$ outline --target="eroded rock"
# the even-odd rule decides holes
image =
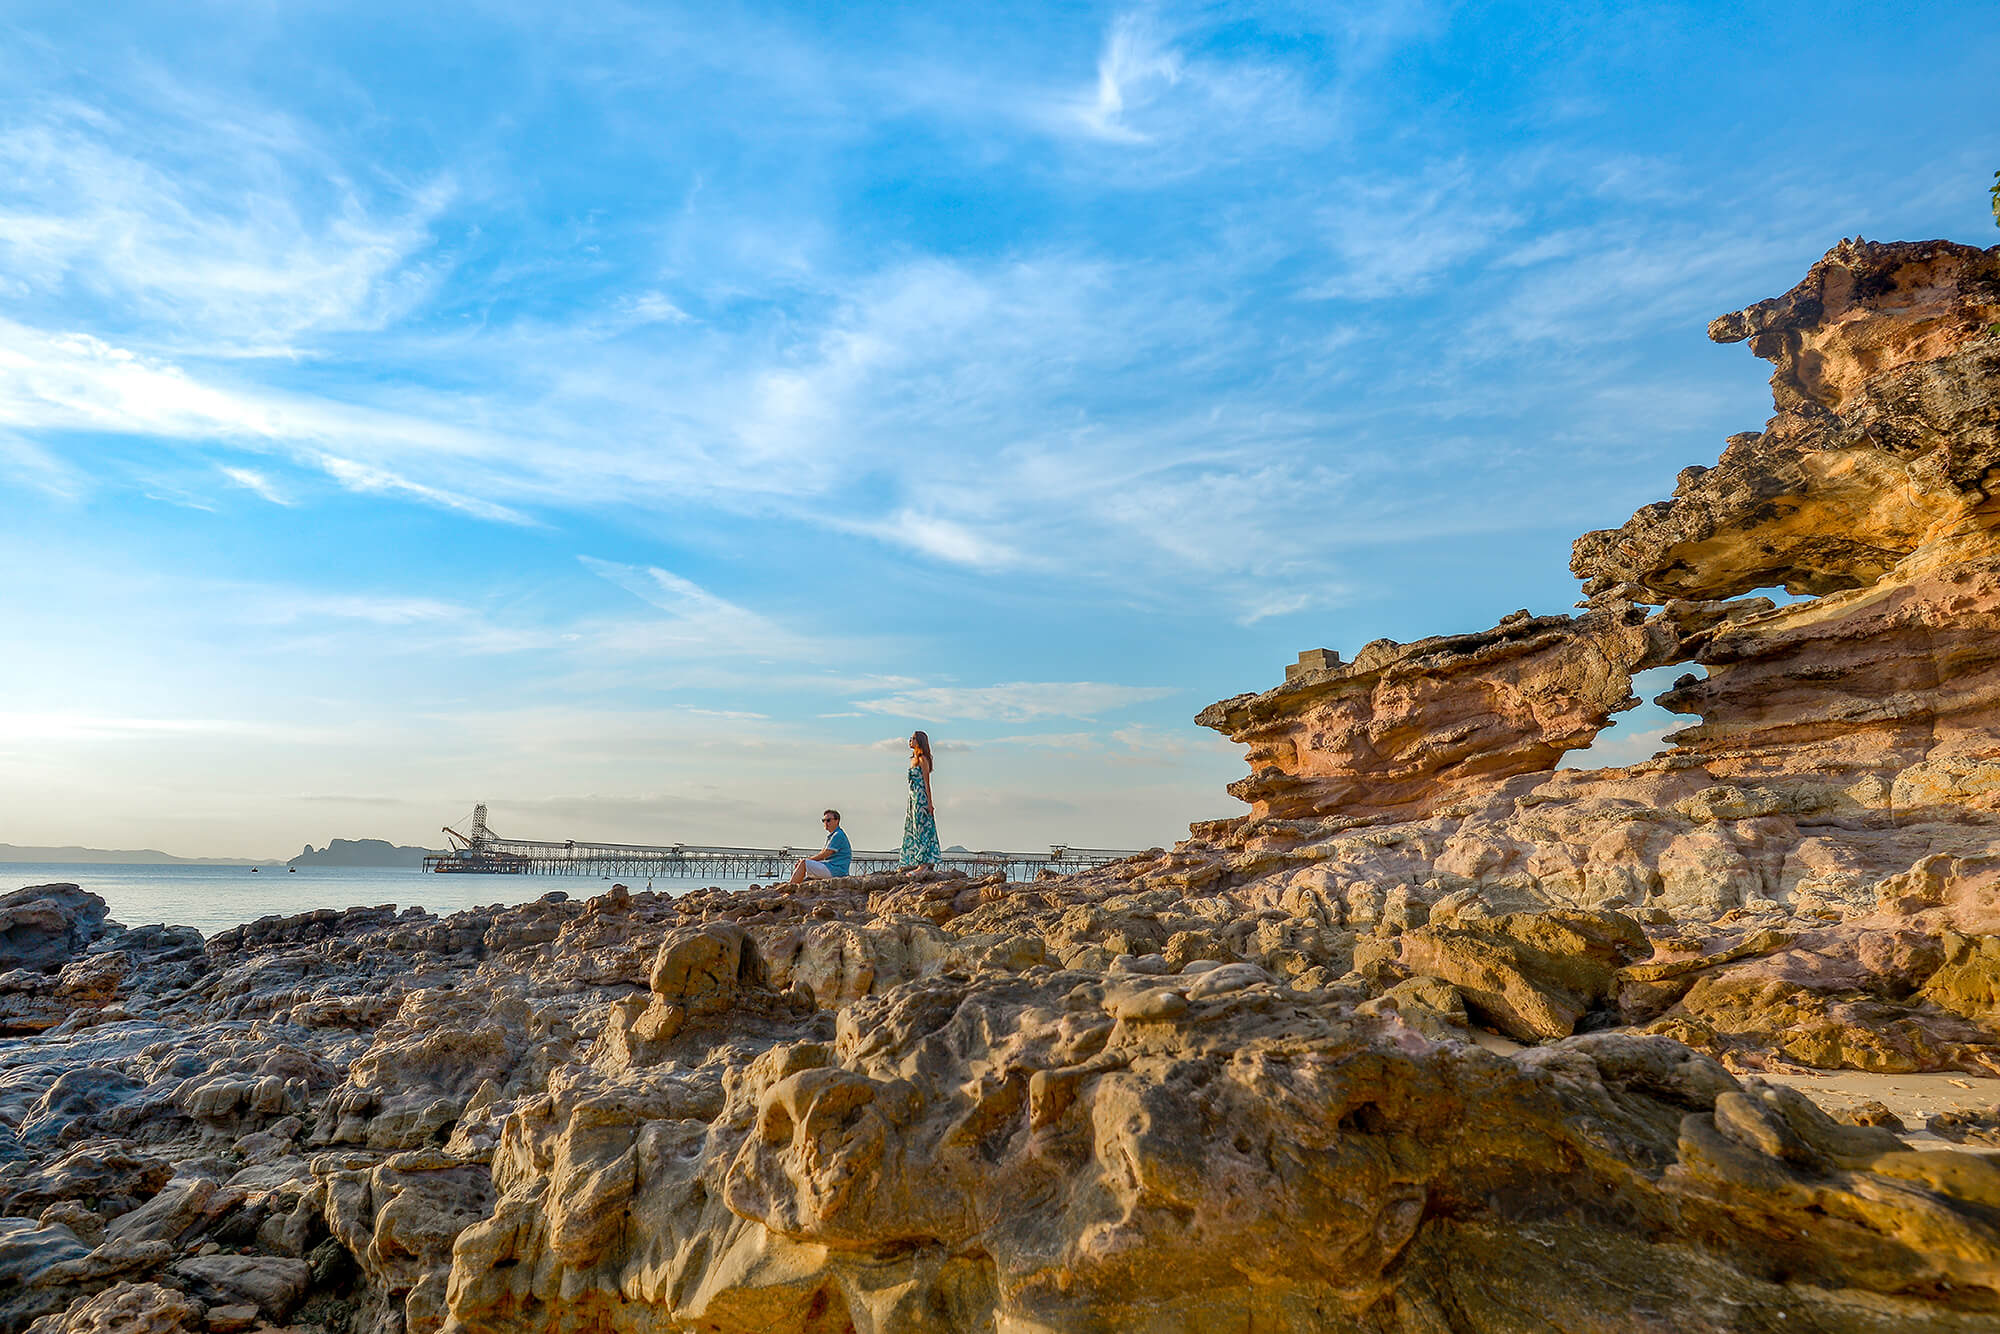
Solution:
[[[205,1320],[203,1307],[177,1290],[149,1283],[120,1283],[78,1303],[64,1313],[44,1316],[29,1327],[28,1334],[200,1334],[205,1328],[214,1332],[218,1326]]]
[[[1527,1042],[1569,1036],[1588,1012],[1613,997],[1620,968],[1652,950],[1638,922],[1617,912],[1570,912],[1519,914],[1421,927],[1403,934],[1399,961],[1414,973],[1450,983],[1462,996],[1465,1009],[1476,1019],[1489,1022],[1511,1036]]]
[[[1774,362],[1777,416],[1619,529],[1578,540],[1581,615],[1507,617],[1489,631],[1306,655],[1276,689],[1223,701],[1201,719],[1249,746],[1248,815],[1086,875],[1019,885],[943,872],[881,874],[790,888],[565,898],[444,916],[380,905],[275,916],[216,935],[107,925],[96,901],[58,885],[0,898],[0,1209],[0,1334],[268,1326],[410,1334],[1271,1330],[1423,1334],[1565,1330],[1989,1331],[2000,1324],[2000,1172],[1990,1160],[1996,1095],[1908,1134],[1884,1107],[1835,1119],[1754,1072],[1801,1066],[1949,1072],[1974,1095],[1999,1087],[2000,965],[2000,507],[1995,506],[1996,249],[1843,243],[1793,292],[1717,323]],[[1697,720],[1652,761],[1623,769],[1554,769],[1632,702],[1631,673],[1678,662],[1691,668],[1662,701]]]
[[[103,900],[67,882],[25,887],[0,896],[0,973],[19,968],[48,972],[60,969],[102,932],[107,913]]]

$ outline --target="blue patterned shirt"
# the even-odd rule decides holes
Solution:
[[[825,847],[832,850],[832,855],[822,859],[834,876],[845,876],[848,872],[851,860],[851,843],[843,829],[836,828],[827,836]]]

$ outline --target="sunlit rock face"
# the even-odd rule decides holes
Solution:
[[[1881,244],[1853,241],[1834,247],[1791,292],[1714,321],[1709,336],[1722,343],[1748,339],[1751,352],[1775,364],[1771,385],[1777,412],[1762,432],[1733,436],[1716,467],[1684,469],[1672,499],[1643,508],[1620,529],[1586,534],[1575,543],[1571,567],[1593,596],[1622,588],[1636,600],[1723,599],[1768,586],[1814,595],[1870,586],[1921,552],[1919,565],[1995,553],[1988,475],[2000,461],[2000,410],[1996,410],[1996,371],[2000,371],[2000,252],[1941,242]]]
[[[1827,254],[1793,292],[1715,321],[1710,334],[1773,360],[1777,413],[1763,432],[1733,437],[1716,467],[1685,469],[1672,499],[1640,510],[1623,528],[1580,537],[1571,561],[1592,602],[1582,617],[1509,617],[1491,631],[1364,647],[1352,663],[1310,654],[1280,687],[1214,704],[1198,720],[1247,746],[1252,775],[1231,787],[1262,818],[1425,816],[1517,776],[1549,772],[1565,751],[1586,746],[1617,712],[1632,705],[1630,673],[1683,661],[1708,668],[1660,701],[1701,721],[1677,737],[1676,761],[1700,763],[1717,778],[1801,777],[1863,807],[1909,806],[1937,800],[1991,806],[2000,690],[2000,312],[2000,253],[1940,242],[1891,245],[1847,242]],[[1819,599],[1783,608],[1745,594],[1775,586]]]
[[[1274,690],[1213,705],[1200,720],[1246,744],[1253,774],[1233,787],[1260,819],[1430,817],[1523,775],[1545,773],[1630,704],[1628,673],[1678,662],[1700,665],[1659,701],[1697,721],[1675,735],[1664,764],[1763,792],[1749,803],[1927,820],[1994,808],[2000,715],[2000,499],[2000,252],[1941,243],[1844,243],[1828,253],[1793,292],[1715,321],[1712,337],[1741,340],[1775,363],[1776,414],[1763,432],[1733,437],[1716,467],[1685,469],[1672,499],[1644,508],[1622,528],[1580,537],[1572,561],[1592,607],[1582,617],[1514,617],[1481,634],[1366,647],[1351,666],[1321,659]],[[1773,586],[1818,597],[1782,608],[1749,593]]]
[[[1361,649],[1352,664],[1310,662],[1279,687],[1222,701],[1201,712],[1198,721],[1246,745],[1253,774],[1229,787],[1261,817],[1417,815],[1513,776],[1550,771],[1564,751],[1587,746],[1613,713],[1636,705],[1629,682],[1633,665],[1647,656],[1647,632],[1639,617],[1604,611],[1584,617],[1531,617],[1523,611],[1484,633],[1429,638],[1406,645],[1380,640]]]
[[[1991,254],[1957,246],[1842,246],[1797,291],[1717,324],[1779,362],[1778,419],[1624,528],[1576,544],[1590,602],[1581,616],[1511,616],[1489,631],[1304,656],[1279,687],[1215,704],[1199,720],[1247,745],[1249,817],[1202,826],[1180,848],[1037,889],[897,886],[870,895],[870,922],[797,926],[716,902],[663,946],[650,998],[625,1003],[589,1059],[510,1118],[495,1214],[459,1239],[448,1329],[1293,1330],[1735,1329],[1743,1312],[1828,1330],[1973,1329],[2000,1320],[2000,1238],[1966,1159],[1912,1150],[1887,1130],[1834,1125],[1798,1094],[1729,1073],[1807,1065],[2000,1075],[2000,861],[1983,768],[1993,759],[1985,455],[1993,452]],[[1627,770],[1552,771],[1634,701],[1631,673],[1676,662],[1699,666],[1664,701],[1700,719],[1663,758]],[[1506,1058],[1461,1040],[1475,1023],[1539,1046]],[[1783,609],[1755,592],[1778,585],[1818,597]]]
[[[1679,752],[1722,778],[1756,781],[1796,775],[1854,803],[1923,819],[1934,808],[1994,808],[2000,713],[2000,279],[2000,253],[1944,243],[1883,244],[1848,242],[1829,252],[1789,294],[1715,321],[1710,335],[1724,342],[1748,338],[1753,352],[1773,362],[1776,413],[1762,433],[1734,437],[1715,468],[1684,470],[1673,498],[1640,511],[1623,528],[1578,539],[1572,568],[1597,597],[1721,599],[1775,585],[1819,600],[1744,619],[1720,630],[1690,656],[1708,668],[1707,679],[1671,692],[1662,702],[1701,721],[1676,737]]]
[[[1778,1077],[1816,1068],[1949,1077],[2000,1105],[2000,810],[1995,809],[1996,443],[1994,250],[1844,243],[1792,293],[1716,322],[1776,364],[1777,417],[1619,529],[1578,540],[1579,615],[1509,617],[1488,631],[1304,655],[1280,687],[1213,705],[1200,720],[1247,745],[1246,815],[1090,874],[1029,884],[916,871],[734,893],[612,894],[458,913],[328,908],[218,934],[107,924],[102,903],[65,885],[0,899],[12,949],[0,985],[0,1334],[284,1328],[328,1334],[1081,1334],[1231,1330],[1381,1334],[1810,1330],[1825,1334],[1967,1333],[2000,1329],[1998,1110],[1909,1124],[1838,1122]],[[1555,769],[1632,704],[1631,673],[1681,662],[1690,671],[1662,700],[1693,723],[1630,768]]]
[[[1620,529],[1583,535],[1571,562],[1589,597],[1582,617],[1512,618],[1493,631],[1406,646],[1372,645],[1352,667],[1313,654],[1283,687],[1215,705],[1200,720],[1247,744],[1252,776],[1231,789],[1253,804],[1250,818],[1201,826],[1175,872],[1192,884],[1235,886],[1264,901],[1381,914],[1386,883],[1420,905],[1471,892],[1489,909],[1622,908],[1654,914],[1658,961],[1635,964],[1622,1017],[1708,1048],[1740,1066],[1772,1060],[1873,1070],[2000,1070],[1990,988],[2000,796],[2000,248],[1847,242],[1830,251],[1791,293],[1715,321],[1710,333],[1773,361],[1775,414],[1763,432],[1733,437],[1716,467],[1685,469],[1670,500],[1645,507]],[[1586,741],[1619,708],[1618,673],[1678,663],[1691,668],[1658,702],[1691,718],[1653,761],[1631,768],[1550,772],[1558,750]],[[1756,593],[1776,587],[1808,599],[1781,607]],[[1501,742],[1494,751],[1456,749],[1481,733]],[[1399,961],[1438,968],[1406,946]],[[1933,973],[1948,952],[1963,964]]]
[[[1614,1306],[1668,1320],[1692,1296],[1691,1329],[1723,1328],[1738,1304],[1812,1328],[1888,1329],[1888,1319],[1952,1320],[1917,1291],[1936,1282],[1971,1283],[1962,1305],[2000,1312],[2000,1230],[1957,1215],[1951,1166],[1908,1151],[1890,1132],[1836,1125],[1798,1094],[1732,1078],[1718,1065],[1670,1042],[1608,1033],[1571,1039],[1512,1060],[1460,1042],[1431,1043],[1392,1015],[1364,1016],[1333,994],[1283,987],[1263,968],[1243,963],[1175,975],[1070,970],[932,977],[847,1006],[834,1024],[802,1015],[791,1037],[764,1028],[778,999],[753,981],[727,991],[669,1055],[566,1071],[515,1116],[494,1169],[499,1207],[457,1240],[447,1331],[718,1330],[1405,1330],[1587,1327]],[[713,953],[713,925],[670,936],[661,958]],[[730,1046],[729,1006],[746,1006],[758,1037]],[[1815,1221],[1823,1208],[1846,1220],[1830,1233]],[[678,989],[649,1003],[688,1009]]]

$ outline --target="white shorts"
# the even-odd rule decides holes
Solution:
[[[803,859],[798,864],[804,871],[807,879],[827,879],[834,878],[829,866],[825,861],[810,859]]]

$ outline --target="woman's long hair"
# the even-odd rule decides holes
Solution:
[[[934,770],[934,761],[931,744],[926,732],[922,730],[913,731],[911,740],[920,752],[926,768]]]

